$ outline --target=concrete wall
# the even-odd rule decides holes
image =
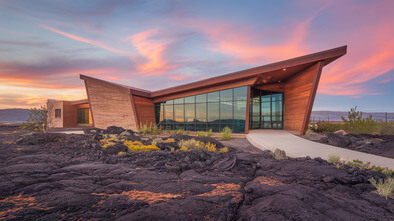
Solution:
[[[137,123],[136,114],[133,107],[130,94],[123,90],[120,90],[107,84],[92,80],[93,81],[87,80],[85,82],[91,110],[93,118],[94,126],[100,128],[106,128],[114,125],[122,127],[128,129],[137,130]]]
[[[47,115],[48,126],[49,128],[56,127],[63,127],[63,112],[64,114],[63,105],[63,101],[50,101],[52,102],[47,102],[48,116]],[[61,117],[59,118],[55,118],[55,109],[61,109]]]

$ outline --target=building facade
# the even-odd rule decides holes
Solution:
[[[325,51],[232,73],[204,80],[153,92],[110,82],[83,75],[79,76],[84,81],[88,99],[84,101],[48,101],[48,107],[53,106],[64,107],[49,109],[49,119],[56,119],[56,109],[60,109],[60,119],[50,125],[54,127],[89,126],[104,128],[114,125],[130,129],[137,130],[140,124],[156,124],[164,129],[182,129],[190,131],[203,131],[211,129],[215,133],[226,127],[231,127],[235,133],[247,133],[252,129],[284,129],[299,134],[304,134],[307,128],[322,69],[331,62],[346,54],[347,47],[343,46]],[[88,122],[83,124],[77,122]],[[66,117],[71,115],[76,117]]]

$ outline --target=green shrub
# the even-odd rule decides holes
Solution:
[[[143,134],[160,134],[162,131],[155,124],[151,123],[149,125],[147,124],[140,123],[139,130],[140,133]]]
[[[44,105],[39,109],[35,108],[31,108],[28,114],[29,116],[29,118],[24,122],[22,124],[20,127],[20,128],[25,129],[31,129],[38,130],[44,132],[46,131],[48,122],[48,118],[47,117],[48,113],[47,109],[45,105]]]
[[[227,127],[223,128],[223,129],[221,133],[220,139],[223,140],[231,140],[232,129],[228,127]]]
[[[227,153],[229,151],[227,147],[222,147],[224,148],[220,148],[219,151],[221,153]]]
[[[319,133],[334,132],[343,128],[343,124],[339,123],[331,123],[323,121],[318,121],[320,122],[312,123],[309,126],[309,130]]]
[[[202,131],[197,131],[197,135],[198,137],[202,137],[206,136],[206,132]]]
[[[306,136],[310,136],[312,134],[313,130],[310,128],[308,128],[305,134]]]
[[[331,123],[323,121],[320,121],[316,123],[310,123],[308,128],[317,133],[334,132],[338,130],[343,130],[351,134],[358,134],[362,133],[369,134],[379,134],[394,135],[394,122],[377,122],[373,120],[371,115],[363,119],[363,114],[361,111],[357,111],[357,106],[351,109],[348,113],[347,117],[342,116],[343,123]]]
[[[356,159],[358,160],[354,160],[351,162],[347,162],[347,164],[351,166],[355,166],[360,168],[362,169],[366,169],[375,171],[383,173],[387,175],[387,176],[391,176],[392,175],[394,171],[386,167],[384,168],[379,166],[371,165],[371,162],[363,163],[363,161]]]
[[[174,134],[183,134],[184,132],[184,130],[182,129],[178,129],[174,131]]]
[[[340,156],[335,154],[330,154],[329,157],[328,161],[329,163],[338,164],[336,163],[340,162]]]
[[[158,143],[162,143],[163,141],[163,139],[161,138],[154,138],[151,143],[151,144],[156,146]]]
[[[216,152],[216,145],[209,142],[207,143],[201,142],[203,141],[198,141],[194,139],[190,139],[188,140],[182,140],[178,142],[178,146],[179,146],[181,151],[186,151],[198,149],[201,149],[214,152],[215,150]]]
[[[376,188],[379,195],[386,198],[387,199],[392,193],[394,189],[394,178],[390,177],[386,177],[384,180],[380,179],[379,179],[378,183],[374,178],[370,178],[369,180]]]
[[[376,132],[378,124],[373,120],[371,115],[363,119],[363,114],[361,111],[357,111],[357,106],[353,107],[348,113],[348,114],[347,118],[343,116],[341,117],[344,123],[344,130],[348,132],[349,133],[355,134],[364,133],[372,133]]]
[[[284,160],[288,159],[284,150],[281,150],[277,148],[272,152],[272,154],[274,158],[274,159],[279,160]]]
[[[212,129],[209,129],[207,133],[207,136],[211,137],[212,135]]]

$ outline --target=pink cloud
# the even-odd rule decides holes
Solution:
[[[172,41],[167,39],[153,38],[159,34],[159,29],[151,29],[131,36],[128,38],[137,50],[139,54],[143,56],[144,60],[132,58],[130,59],[137,63],[137,69],[140,73],[144,73],[146,76],[157,75],[161,75],[177,68],[178,66],[170,63],[164,59],[164,54],[168,48],[168,44]]]
[[[391,40],[394,35],[394,27],[392,23],[394,16],[390,9],[394,7],[392,0],[389,4],[383,2],[370,2],[374,4],[358,4],[354,5],[344,4],[333,5],[336,11],[336,16],[343,21],[355,20],[355,16],[360,15],[356,21],[361,25],[356,25],[346,28],[350,29],[341,31],[349,43],[348,54],[326,67],[322,77],[318,92],[331,95],[373,95],[380,94],[371,90],[368,82],[375,78],[386,74],[393,69],[394,53],[394,42]],[[384,82],[389,82],[393,80],[394,76],[390,76]],[[351,11],[345,10],[351,8]],[[337,38],[342,38],[338,35]]]
[[[251,26],[241,24],[231,23],[227,21],[214,21],[201,18],[184,18],[174,21],[175,26],[176,25],[194,29],[208,37],[211,42],[208,47],[209,50],[234,58],[234,63],[250,64],[255,65],[260,65],[264,62],[272,62],[302,55],[310,51],[306,45],[305,41],[309,33],[308,29],[310,22],[314,19],[314,15],[303,21],[291,21],[290,24],[286,25],[286,29],[279,27],[275,30],[265,31],[257,31]],[[271,40],[277,36],[284,39],[276,43],[265,43],[265,40]]]
[[[121,50],[120,50],[110,47],[105,44],[104,43],[93,40],[88,39],[74,35],[58,30],[48,26],[42,25],[40,26],[43,28],[51,31],[62,35],[74,40],[79,41],[93,45],[100,47],[114,53],[121,54],[126,54],[129,52]]]

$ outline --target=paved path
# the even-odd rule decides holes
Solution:
[[[250,130],[247,139],[254,145],[262,150],[267,149],[272,151],[277,148],[285,151],[289,157],[303,157],[310,156],[311,158],[320,157],[323,159],[328,160],[329,155],[334,154],[341,156],[341,160],[347,161],[351,161],[358,159],[364,162],[364,163],[369,162],[373,165],[394,169],[394,159],[379,156],[337,147],[310,141],[292,134],[284,130]]]

